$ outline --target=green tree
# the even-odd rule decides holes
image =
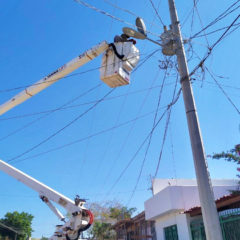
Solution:
[[[16,230],[18,232],[17,239],[20,240],[24,240],[28,237],[30,237],[33,231],[31,224],[32,224],[33,216],[30,214],[24,212],[20,213],[16,211],[12,212],[14,213],[7,212],[9,213],[6,213],[4,218],[0,219],[0,222],[9,227],[12,229]],[[15,238],[15,233],[12,231],[8,231],[10,230],[4,232],[3,235],[8,236],[13,239]]]
[[[91,230],[92,238],[93,239],[103,240],[106,239],[115,239],[115,234],[113,230],[111,229],[111,225],[110,223],[100,222],[95,222]]]
[[[136,208],[128,208],[124,206],[118,202],[114,201],[107,201],[109,202],[101,203],[96,203],[96,202],[88,204],[88,208],[93,212],[94,216],[94,221],[93,225],[89,230],[87,234],[90,239],[104,240],[105,239],[115,239],[116,235],[114,230],[112,230],[112,225],[117,222],[117,220],[127,219],[131,218],[132,214],[136,211]]]
[[[48,240],[48,238],[43,236],[42,235],[41,240]]]
[[[136,208],[128,208],[124,206],[120,208],[118,208],[114,207],[110,208],[110,215],[109,215],[110,217],[118,220],[129,219],[130,219],[132,215],[136,210]]]
[[[240,164],[240,144],[236,144],[234,148],[227,151],[224,151],[220,153],[214,153],[211,157],[214,159],[223,159],[230,162],[234,162],[238,164]],[[231,191],[231,193],[236,194],[240,194],[240,183],[239,181],[239,185],[237,190],[235,190]],[[240,177],[240,169],[238,166],[237,169],[238,174],[236,175],[239,179]]]

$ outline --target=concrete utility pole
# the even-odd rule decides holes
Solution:
[[[204,150],[196,108],[193,93],[189,76],[188,68],[185,55],[185,51],[183,46],[181,33],[176,9],[175,5],[174,0],[168,0],[170,12],[172,27],[173,34],[176,39],[177,48],[176,52],[179,70],[181,84],[183,95],[187,119],[190,138],[194,161],[196,175],[202,212],[203,219],[207,240],[222,240],[222,234],[220,225],[219,218],[215,202],[210,178],[207,166]]]

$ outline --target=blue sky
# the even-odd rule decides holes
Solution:
[[[159,60],[164,60],[160,50],[131,75],[131,85],[118,88],[103,102],[70,127],[31,152],[12,162],[13,165],[72,199],[77,194],[92,201],[117,200],[126,205],[137,180],[146,149],[146,144],[142,149],[114,188],[109,192],[119,175],[134,155],[140,145],[152,128],[154,113],[142,116],[156,110],[161,85],[163,81],[164,70],[159,69]],[[39,80],[70,60],[103,40],[112,42],[114,35],[121,33],[121,28],[127,25],[85,7],[78,3],[68,0],[59,1],[55,0],[47,1],[12,0],[0,2],[0,19],[2,23],[0,39],[1,65],[1,83],[0,102],[3,103],[20,91],[4,91],[31,84]],[[61,128],[92,105],[88,103],[94,101],[105,95],[110,89],[103,84],[70,105],[80,105],[44,116],[43,114],[25,117],[22,115],[45,111],[56,108],[94,87],[100,83],[99,71],[95,70],[61,80],[42,92],[0,117],[0,145],[1,159],[7,161],[34,146]],[[216,85],[208,73],[201,82],[202,72],[198,71],[194,76],[195,80],[193,86],[206,153],[209,154],[231,148],[239,141],[240,131],[239,115]],[[170,124],[157,177],[162,178],[195,178],[193,162],[182,96],[173,107]],[[1,188],[0,199],[0,218],[8,211],[25,211],[34,215],[33,227],[35,231],[33,237],[50,236],[53,232],[58,220],[39,199],[35,192],[3,173],[0,173]],[[239,29],[226,38],[215,49],[205,64],[214,74],[225,78],[216,77],[224,90],[239,109],[239,60],[240,54],[238,50]],[[193,24],[191,28],[191,16],[184,22],[193,6],[193,0],[176,1],[180,21],[183,26],[183,38],[187,39],[225,10],[234,1],[201,1],[198,5],[198,13],[195,11]],[[150,185],[150,175],[154,175],[162,142],[166,119],[166,116],[161,122],[154,133],[137,190],[129,205],[142,211],[144,201],[151,196]],[[163,29],[149,1],[125,1],[111,0],[114,4],[130,10],[143,18],[150,32],[149,37],[157,40]],[[208,159],[210,173],[212,178],[235,178],[237,168],[234,164]],[[200,60],[207,52],[206,38],[193,38],[191,42],[194,52],[193,57],[189,62],[190,72]],[[135,17],[110,5],[104,0],[93,0],[87,2],[133,24]],[[161,99],[160,108],[170,103],[176,79],[172,71],[167,78]],[[142,59],[159,47],[147,41],[138,40],[136,45],[140,51]],[[159,8],[159,13],[166,25],[170,24],[167,1],[153,1]],[[238,13],[235,12],[210,28],[206,32],[230,25]],[[100,66],[101,56],[76,71],[77,74]],[[87,138],[62,149],[34,157],[32,156],[83,138]],[[87,137],[118,125],[141,116],[138,120],[91,138]],[[214,43],[223,32],[218,32],[207,36],[210,45]],[[35,120],[30,126],[14,133],[13,132]],[[158,119],[164,110],[159,109]],[[184,46],[189,50],[189,43]],[[191,54],[187,51],[188,60]],[[178,82],[177,89],[181,88]]]

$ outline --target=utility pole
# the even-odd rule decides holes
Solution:
[[[192,89],[189,74],[188,68],[185,55],[185,51],[183,46],[181,33],[176,9],[175,5],[174,0],[168,0],[171,19],[172,27],[173,34],[176,39],[176,52],[181,84],[185,107],[192,150],[194,161],[196,175],[199,193],[200,202],[201,206],[203,219],[207,240],[222,240],[222,234],[220,225],[219,218],[215,202],[210,178],[208,170],[207,165],[199,123]]]

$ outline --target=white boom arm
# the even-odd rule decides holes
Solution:
[[[52,201],[60,205],[67,210],[70,215],[70,219],[64,225],[60,226],[58,224],[57,230],[51,238],[55,240],[58,239],[77,239],[81,231],[86,230],[92,224],[93,220],[93,216],[91,212],[83,207],[83,204],[86,202],[77,198],[77,201],[75,198],[75,202],[63,195],[54,190],[42,183],[12,166],[1,160],[0,161],[0,170],[11,176],[37,192],[38,192],[40,197],[59,218],[61,220],[65,221],[63,216],[60,212],[51,202]]]
[[[32,85],[13,97],[9,100],[0,106],[0,116],[14,107],[20,104],[33,96],[46,88],[59,80],[88,62],[92,60],[108,49],[109,45],[106,41],[103,41],[103,42],[93,47],[64,65],[59,68],[55,71],[51,73],[47,76],[43,78],[39,81]]]

